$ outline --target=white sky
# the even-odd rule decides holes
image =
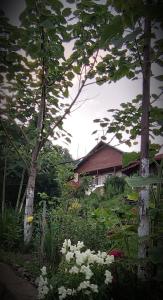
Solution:
[[[87,86],[84,90],[79,100],[81,101],[88,97],[88,101],[78,103],[81,104],[74,107],[75,110],[68,116],[64,123],[65,129],[71,133],[72,137],[72,143],[68,146],[66,146],[69,150],[74,159],[82,157],[86,155],[97,143],[96,138],[98,138],[98,135],[92,135],[93,130],[99,129],[98,124],[92,122],[97,118],[107,117],[107,110],[113,108],[119,108],[120,103],[129,101],[133,99],[136,95],[142,93],[142,83],[141,79],[136,81],[129,80],[124,78],[117,82],[118,83],[106,84],[99,86],[95,85]],[[24,7],[24,0],[20,0],[14,1],[7,0],[0,4],[4,9],[6,11],[6,15],[15,23],[16,18],[18,23],[18,17],[20,13]],[[139,151],[140,147],[140,142],[139,144],[131,148],[124,144],[117,147],[123,151]],[[156,81],[152,85],[152,90],[156,93]],[[160,101],[159,106],[163,106]],[[112,143],[113,147],[116,143]],[[160,144],[163,141],[159,140]],[[82,107],[76,108],[81,105]],[[100,133],[99,136],[100,139]]]
[[[95,146],[98,141],[94,140],[103,134],[99,132],[98,134],[92,135],[93,131],[100,128],[97,124],[93,122],[94,119],[99,118],[107,117],[108,115],[107,110],[113,108],[119,108],[121,102],[126,102],[133,99],[137,94],[141,92],[141,81],[131,81],[126,79],[122,79],[116,83],[109,84],[105,84],[101,86],[96,85],[87,86],[83,92],[81,96],[79,101],[88,98],[88,101],[84,102],[82,106],[70,114],[65,122],[65,126],[68,131],[72,134],[72,142],[69,147],[70,151],[74,158],[78,158],[85,155]],[[127,145],[122,145],[118,147],[118,148],[124,151],[132,151]],[[135,146],[133,150],[139,150],[139,146]],[[113,145],[118,142],[114,142]],[[110,139],[108,135],[108,140]]]

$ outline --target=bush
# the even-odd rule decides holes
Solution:
[[[14,248],[19,248],[22,243],[23,238],[22,235],[22,216],[18,215],[13,209],[6,209],[3,218],[0,214],[0,239],[1,247],[5,248],[5,250],[10,250]]]
[[[110,197],[112,197],[116,195],[121,194],[124,192],[125,186],[126,183],[124,178],[123,177],[113,176],[108,178],[107,179],[105,183],[104,188],[105,194],[109,196]]]
[[[96,251],[99,249],[104,250],[108,250],[110,246],[110,243],[107,237],[107,229],[105,225],[99,222],[92,218],[91,214],[85,215],[81,208],[76,208],[72,209],[72,203],[69,208],[66,212],[63,208],[59,208],[52,211],[51,212],[47,220],[45,239],[44,246],[45,258],[53,267],[57,266],[61,256],[59,250],[61,248],[62,244],[65,239],[70,238],[74,244],[81,240],[82,240],[87,248],[93,249]]]

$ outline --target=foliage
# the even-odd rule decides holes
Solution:
[[[94,120],[94,122],[99,123],[101,127],[105,130],[104,138],[102,137],[100,138],[105,139],[107,134],[112,134],[112,137],[117,139],[120,143],[125,142],[129,146],[137,144],[136,139],[140,135],[141,113],[141,103],[142,99],[139,94],[136,99],[132,100],[132,102],[122,103],[120,109],[111,109],[107,111],[112,113],[112,118],[107,120],[106,118]],[[162,108],[158,108],[157,106],[151,106],[150,113],[150,128],[149,126],[151,141],[157,136],[162,136],[162,125],[159,124],[159,119],[158,114],[162,114]],[[126,136],[124,140],[124,131]],[[133,157],[138,158],[135,154]],[[158,122],[156,121],[158,117]]]
[[[122,177],[114,176],[110,176],[112,177],[107,178],[104,186],[104,189],[105,193],[109,196],[107,197],[112,197],[116,195],[121,194],[124,192],[125,182],[124,178]]]
[[[84,198],[86,193],[89,189],[90,185],[92,181],[92,180],[91,176],[85,176],[81,177],[80,181],[80,185],[76,192],[75,196],[78,198]]]
[[[106,6],[110,4],[115,13],[115,17],[112,16],[109,24],[106,23],[102,28],[100,46],[105,52],[101,60],[97,66],[98,78],[97,83],[102,84],[106,82],[110,83],[113,81],[115,82],[122,78],[126,77],[131,80],[137,80],[143,71],[144,61],[144,19],[147,18],[151,21],[152,27],[152,31],[151,64],[161,66],[162,64],[162,39],[158,33],[162,31],[162,22],[159,10],[162,9],[162,2],[156,1],[144,2],[140,0],[139,2],[132,1],[128,1],[124,3],[121,1],[112,1],[106,4]],[[142,95],[140,94],[130,102],[120,104],[120,109],[108,109],[108,116],[101,118],[97,118],[93,121],[99,124],[103,131],[101,139],[106,140],[108,135],[110,140],[110,141],[117,140],[121,143],[125,143],[129,146],[137,143],[136,137],[140,135],[141,127],[140,129],[142,109]],[[159,68],[152,68],[152,72],[150,73],[150,77],[161,82],[158,89],[151,93],[150,98],[149,123],[150,135],[151,141],[158,135],[162,136],[162,120],[161,122],[162,109],[158,102],[161,98],[163,89],[162,86],[162,76],[157,76]],[[94,133],[95,134],[99,130],[95,130]]]
[[[18,215],[13,209],[6,209],[3,218],[0,214],[0,241],[2,248],[10,250],[13,249],[18,249],[22,247],[22,216]]]
[[[123,167],[127,166],[127,165],[136,160],[140,158],[140,154],[137,152],[131,151],[133,152],[129,152],[123,153],[123,159],[122,157],[123,163],[122,162],[123,166]]]
[[[40,157],[38,163],[38,176],[36,181],[35,200],[37,205],[39,200],[38,193],[46,193],[49,198],[57,197],[61,196],[64,191],[66,182],[72,173],[72,163],[65,163],[68,161],[72,162],[72,158],[67,149],[60,146],[53,146],[51,142],[47,142],[44,148],[41,152]],[[5,142],[6,137],[3,131],[1,131],[1,142],[0,146],[1,158],[2,160],[0,166],[0,181],[3,182],[4,157],[8,158],[7,159],[7,166],[6,185],[5,194],[6,206],[9,207],[10,206],[14,208],[17,200],[22,173],[24,169],[24,164],[17,152],[15,150],[12,144]],[[15,141],[19,149],[19,153],[22,153],[24,156],[25,151],[24,146],[22,143],[22,138],[20,137],[16,127],[11,128],[12,127],[8,125],[7,129],[10,127],[15,137]],[[28,175],[26,167],[25,168],[26,172],[24,177],[22,190],[20,195],[22,200],[24,194],[27,183]],[[2,195],[1,193],[0,199]]]
[[[51,265],[51,266],[56,267],[56,266],[60,260],[60,255],[59,250],[64,240],[68,237],[70,237],[73,243],[77,243],[78,240],[83,240],[84,243],[88,248],[96,250],[100,249],[107,250],[110,246],[110,242],[107,238],[107,229],[105,225],[93,219],[91,213],[87,207],[83,206],[82,199],[80,203],[76,201],[72,200],[66,204],[58,206],[56,209],[52,209],[48,212],[46,220],[46,224],[44,249],[45,257]],[[36,243],[39,248],[39,237],[41,232],[36,222]],[[39,218],[38,221],[34,220],[39,223]],[[36,215],[35,219],[38,217]]]
[[[48,143],[48,144],[41,152],[40,157],[38,162],[40,171],[39,170],[38,175],[36,183],[36,195],[38,191],[39,192],[43,193],[42,192],[46,193],[49,197],[61,197],[64,192],[66,181],[68,180],[72,173],[73,168],[73,164],[71,163],[66,163],[72,161],[72,158],[67,149],[65,149],[60,146],[54,146],[50,143]]]

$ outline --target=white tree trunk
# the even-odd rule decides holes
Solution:
[[[144,20],[144,38],[143,61],[143,89],[142,106],[141,129],[141,157],[140,174],[143,178],[149,176],[149,119],[150,97],[150,87],[151,65],[151,45],[150,47],[151,39],[151,21],[147,15]],[[149,226],[150,222],[149,217],[149,188],[150,187],[146,186],[141,189],[140,195],[139,208],[139,217],[138,236],[139,240],[138,249],[138,258],[141,259],[139,263],[138,270],[138,277],[144,280],[148,277],[147,270],[147,265],[145,260],[148,256],[149,236],[150,229]]]
[[[26,200],[25,210],[24,219],[24,244],[27,245],[30,243],[32,236],[32,221],[34,221],[29,218],[31,217],[32,219],[33,215],[33,207],[34,197],[35,185],[37,170],[37,165],[35,164],[33,164],[30,169],[29,173],[29,177],[27,185]]]
[[[138,252],[138,258],[140,259],[144,259],[147,257],[148,253],[148,239],[150,231],[149,220],[149,212],[148,214],[149,208],[149,186],[145,186],[140,192],[139,214],[139,218],[138,235],[139,239]],[[149,176],[149,159],[142,159],[141,162],[141,170],[143,170],[143,171],[141,175],[144,177]],[[145,267],[140,263],[138,267],[138,272],[139,278],[144,279],[146,278],[146,274]]]

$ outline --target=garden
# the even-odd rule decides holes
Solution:
[[[7,0],[0,7],[0,70],[0,184],[1,188],[0,199],[1,206],[0,219],[0,266],[11,266],[10,270],[37,289],[38,299],[53,300],[71,299],[78,300],[135,300],[139,299],[161,300],[163,293],[163,160],[156,160],[155,154],[161,151],[163,131],[162,113],[163,77],[161,68],[163,64],[163,40],[161,36],[163,29],[162,13],[163,9],[163,1],[121,0],[27,0],[15,3],[10,12],[6,7]],[[136,160],[139,170],[131,176],[116,176],[115,169],[111,177],[107,178],[102,191],[96,190],[88,195],[91,179],[85,174],[81,174],[79,184],[73,187],[70,183],[74,177],[75,167],[83,158],[74,159],[69,151],[74,136],[66,126],[75,111],[86,105],[88,109],[82,115],[80,127],[75,120],[73,126],[77,131],[79,142],[83,143],[81,138],[87,115],[90,119],[94,107],[90,105],[95,86],[99,92],[106,88],[107,113],[102,117],[103,111],[97,109],[93,122],[95,130],[89,135],[96,141],[103,141],[112,147],[128,147],[129,153],[121,151],[126,157],[124,163],[114,167],[128,167],[131,162]],[[116,83],[117,103],[115,104],[110,90]],[[128,101],[134,82],[140,87]],[[126,89],[128,92],[125,100],[121,99],[121,93]],[[0,285],[0,295],[6,300],[5,291]],[[125,82],[130,83],[131,89],[125,87]],[[140,146],[138,151],[134,153],[135,145]],[[103,108],[101,95],[99,109]]]
[[[6,207],[3,216],[1,215],[0,237],[1,243],[1,247],[0,256],[2,261],[23,270],[29,280],[37,287],[38,293],[38,299],[153,299],[161,299],[162,292],[163,268],[161,254],[162,245],[158,246],[156,243],[159,236],[159,232],[155,233],[156,227],[155,222],[159,222],[160,218],[155,199],[151,191],[156,197],[156,188],[151,187],[150,214],[153,233],[150,237],[150,244],[148,261],[143,262],[148,274],[146,281],[140,281],[137,275],[139,262],[137,254],[138,250],[138,192],[139,188],[132,188],[124,178],[118,177],[107,178],[104,188],[104,192],[102,196],[97,190],[88,196],[84,195],[89,183],[89,179],[83,179],[80,187],[76,188],[70,186],[67,181],[63,186],[62,193],[56,197],[50,197],[44,192],[38,192],[38,198],[34,215],[29,220],[33,225],[33,237],[31,243],[26,248],[23,244],[23,216],[22,211],[18,212],[12,207]],[[65,167],[69,175],[72,169]],[[162,197],[162,190],[159,190],[159,197]]]

